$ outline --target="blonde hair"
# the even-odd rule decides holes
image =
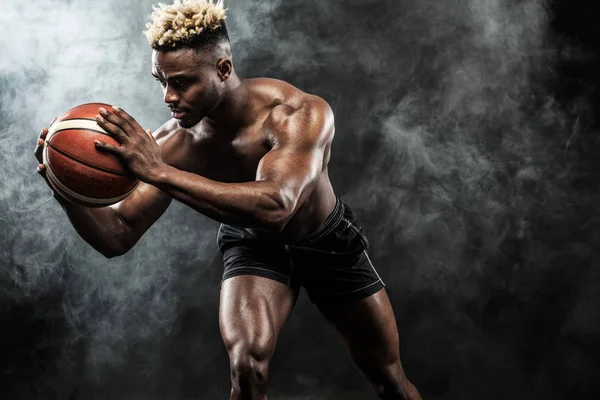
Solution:
[[[146,24],[147,31],[144,32],[151,46],[156,49],[175,48],[179,45],[191,41],[203,32],[214,31],[224,27],[224,21],[226,17],[226,11],[223,5],[223,0],[175,0],[174,3],[169,5],[161,3],[153,7],[153,12],[150,17],[152,21]]]

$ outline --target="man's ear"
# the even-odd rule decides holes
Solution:
[[[227,58],[221,58],[217,63],[217,68],[218,74],[222,82],[227,80],[230,76],[233,70],[233,66],[231,60]]]

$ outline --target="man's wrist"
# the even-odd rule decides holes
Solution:
[[[167,178],[170,167],[167,163],[162,163],[156,167],[151,169],[145,177],[141,180],[147,183],[155,186],[165,182]]]

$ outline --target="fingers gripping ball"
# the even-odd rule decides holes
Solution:
[[[139,180],[128,172],[116,156],[98,151],[93,142],[97,139],[115,146],[120,146],[119,142],[107,134],[105,130],[96,123],[95,116],[98,112],[99,107],[110,109],[111,105],[100,103],[89,103],[80,105],[69,110],[57,119],[49,128],[43,151],[43,163],[46,168],[48,180],[56,191],[68,200],[74,203],[90,207],[103,207],[119,202],[131,194],[139,184]]]

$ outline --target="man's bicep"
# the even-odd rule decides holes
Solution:
[[[264,180],[287,181],[291,179],[311,180],[317,178],[322,170],[323,166],[323,155],[324,151],[320,149],[310,149],[299,151],[290,150],[285,148],[278,148],[270,151],[263,157],[258,166],[256,180]]]
[[[272,150],[264,156],[259,165],[257,172],[257,181],[266,181],[275,185],[283,203],[289,205],[292,215],[303,204],[314,188],[323,169],[323,164],[324,150],[319,148],[292,151],[284,147]]]
[[[120,202],[110,206],[125,225],[127,235],[128,247],[131,248],[166,210],[173,199],[157,188],[144,182],[140,182],[137,188],[126,198]]]
[[[270,114],[268,129],[272,134],[274,146],[263,158],[259,164],[256,179],[268,181],[278,186],[285,199],[297,205],[301,204],[315,186],[325,166],[326,155],[330,148],[334,130],[331,108],[322,100],[306,101],[304,106],[294,110],[284,107],[278,107]]]

